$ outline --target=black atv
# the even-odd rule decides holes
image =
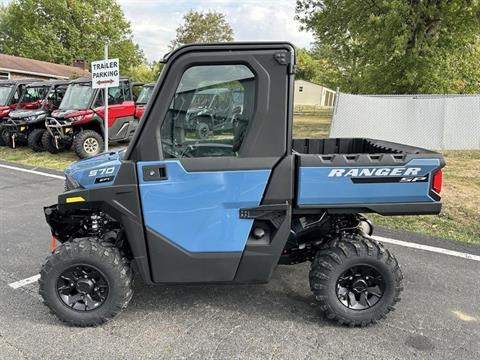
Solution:
[[[64,95],[69,82],[67,81],[58,81],[54,80],[34,83],[27,85],[20,99],[16,110],[11,111],[4,125],[6,135],[4,139],[9,146],[13,148],[27,144],[33,151],[38,152],[46,150],[41,141],[46,130],[45,125],[45,119],[53,110],[57,109]]]
[[[4,126],[5,122],[6,122],[11,111],[15,110],[22,95],[26,86],[31,83],[36,81],[32,79],[24,79],[22,80],[6,80],[0,81],[0,146],[6,146],[9,138],[8,133]]]
[[[215,134],[230,130],[234,127],[235,118],[241,111],[241,106],[236,106],[235,101],[234,91],[227,88],[211,88],[199,91],[194,95],[191,106],[187,111],[186,122],[186,129],[195,132],[198,139],[206,139],[210,133]]]

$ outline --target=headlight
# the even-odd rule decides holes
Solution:
[[[83,115],[78,115],[80,116],[76,116],[69,118],[69,119],[73,122],[79,121],[83,119]]]

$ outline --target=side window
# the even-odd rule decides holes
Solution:
[[[122,89],[119,87],[113,87],[108,89],[108,99],[109,105],[113,105],[122,103],[123,102],[123,98]]]
[[[126,100],[130,100],[131,96],[130,95],[130,91],[128,83],[125,81],[120,81],[119,87],[115,87],[109,88],[108,92],[109,98],[109,105],[121,104],[122,103]]]
[[[25,87],[21,86],[18,86],[14,94],[13,95],[11,100],[11,104],[15,104],[18,103],[19,100],[23,89]]]
[[[128,101],[132,100],[131,92],[129,83],[127,82],[123,82],[122,81],[121,86],[123,90],[123,95],[124,101]]]
[[[161,129],[162,145],[165,158],[236,156],[244,139],[249,122],[253,116],[255,105],[255,75],[246,65],[201,65],[188,68],[183,74]]]
[[[104,106],[104,99],[103,101],[104,95],[104,90],[100,90],[102,91],[98,91],[97,94],[93,107],[96,108]]]

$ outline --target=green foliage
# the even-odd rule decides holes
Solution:
[[[313,54],[305,49],[299,48],[296,52],[296,79],[300,79],[310,81],[330,88],[335,89],[336,85],[336,71],[329,63],[329,62],[322,58],[318,58],[316,54]]]
[[[163,63],[155,62],[150,66],[144,63],[136,66],[130,66],[124,74],[128,76],[133,80],[137,82],[148,83],[156,82],[160,74],[162,67],[163,69]]]
[[[0,11],[0,52],[8,54],[59,63],[70,64],[76,59],[91,61],[104,58],[104,43],[108,41],[110,45],[110,57],[120,57],[121,71],[132,66],[137,66],[143,62],[145,58],[142,50],[133,42],[130,25],[126,19],[120,6],[115,0],[15,0]]]
[[[173,49],[186,44],[195,43],[218,42],[226,42],[233,41],[233,30],[227,22],[223,13],[212,11],[214,12],[200,12],[191,10],[183,16],[183,24],[176,29],[176,39],[171,42],[171,48]]]
[[[368,0],[364,1],[350,0],[297,0],[297,16],[304,28],[313,31],[316,38],[314,54],[332,66],[334,80],[341,90],[356,93],[468,93],[480,91],[480,42],[479,38],[480,20],[480,2],[476,0],[388,0]]]

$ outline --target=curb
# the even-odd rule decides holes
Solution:
[[[64,174],[63,172],[47,168],[31,166],[29,165],[25,165],[20,163],[8,161],[0,160],[0,164],[11,166],[13,166],[24,169],[29,170],[40,171],[49,174],[54,175],[58,175],[63,176]]]

